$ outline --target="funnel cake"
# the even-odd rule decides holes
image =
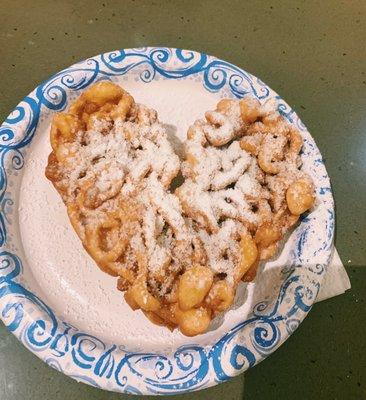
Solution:
[[[186,157],[182,164],[172,148],[163,125],[158,120],[156,111],[135,102],[131,95],[117,85],[106,80],[89,87],[65,112],[54,115],[50,134],[52,150],[45,173],[63,199],[72,225],[86,250],[102,270],[118,278],[117,286],[132,309],[141,309],[152,322],[174,329],[178,326],[183,334],[191,336],[205,332],[214,316],[231,306],[240,280],[249,281],[254,278],[259,261],[267,259],[274,255],[284,234],[314,202],[312,181],[300,168],[301,162],[299,155],[302,144],[301,135],[281,117],[270,104],[261,105],[255,100],[223,100],[218,103],[216,110],[207,112],[204,119],[196,121],[190,128],[186,142]],[[181,170],[184,178],[184,183],[172,193],[172,181]]]

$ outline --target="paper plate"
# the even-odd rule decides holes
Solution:
[[[27,348],[54,368],[78,380],[107,390],[139,394],[171,394],[200,389],[225,381],[259,362],[279,347],[294,331],[309,311],[318,293],[331,253],[334,228],[334,209],[329,179],[319,151],[312,138],[293,110],[274,92],[256,77],[229,63],[210,56],[192,51],[159,47],[120,50],[100,55],[78,63],[58,73],[40,85],[17,106],[0,128],[1,175],[0,180],[0,236],[1,252],[0,275],[0,315],[5,324]],[[156,109],[176,149],[180,154],[188,126],[224,97],[240,98],[252,94],[262,102],[272,98],[276,99],[280,113],[300,130],[304,138],[303,167],[316,183],[317,203],[312,212],[304,218],[288,239],[279,258],[266,264],[260,271],[254,283],[240,286],[233,308],[222,317],[216,319],[206,334],[191,338],[151,324],[140,311],[133,312],[124,302],[122,294],[115,289],[115,279],[101,272],[83,249],[70,224],[61,199],[43,173],[49,151],[49,126],[53,114],[62,110],[89,85],[107,78],[120,84],[134,96],[136,100]]]

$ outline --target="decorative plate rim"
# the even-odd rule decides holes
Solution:
[[[0,317],[9,330],[30,350],[52,367],[79,381],[107,390],[133,394],[175,394],[205,388],[227,380],[261,361],[279,347],[295,330],[310,310],[315,300],[330,259],[334,232],[334,206],[330,182],[320,153],[313,139],[294,111],[271,89],[257,78],[232,64],[200,52],[164,47],[146,47],[134,49],[123,49],[101,54],[77,63],[57,73],[39,85],[19,103],[0,127]],[[205,347],[193,344],[182,346],[170,354],[137,353],[131,352],[115,344],[108,344],[60,320],[46,304],[27,288],[22,281],[23,270],[21,240],[18,230],[18,221],[14,224],[10,223],[9,210],[14,210],[18,204],[17,189],[10,187],[11,178],[23,168],[26,150],[34,137],[40,117],[45,110],[53,112],[64,109],[71,93],[85,88],[93,82],[126,74],[134,70],[143,82],[148,83],[156,79],[184,79],[194,76],[199,78],[206,90],[213,92],[227,89],[233,97],[241,98],[249,93],[261,100],[274,97],[278,102],[279,112],[302,131],[305,141],[305,155],[313,161],[313,174],[318,178],[317,193],[319,204],[316,210],[304,219],[296,230],[296,248],[292,250],[290,263],[282,269],[284,279],[274,304],[263,301],[255,305],[249,318],[233,328],[212,345]],[[305,244],[317,240],[317,234],[322,240],[311,252]],[[306,286],[300,278],[308,278]],[[315,218],[321,226],[314,227]]]

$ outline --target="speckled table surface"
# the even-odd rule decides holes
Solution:
[[[0,16],[0,120],[4,119],[17,103],[40,82],[55,72],[77,61],[105,51],[147,45],[160,45],[193,49],[215,55],[239,66],[261,78],[296,109],[319,145],[332,180],[337,209],[336,245],[351,278],[352,288],[347,294],[317,304],[294,335],[266,361],[229,382],[201,392],[177,396],[173,398],[226,399],[366,399],[366,340],[363,331],[366,324],[366,179],[366,24],[366,5],[365,1],[229,1],[132,1],[84,0],[34,1],[2,0]],[[104,392],[76,382],[49,368],[23,347],[0,322],[0,400],[37,399],[114,399],[131,397]]]

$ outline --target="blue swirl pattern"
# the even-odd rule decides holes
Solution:
[[[56,74],[39,86],[19,104],[0,127],[0,205],[0,315],[5,324],[26,346],[52,367],[78,380],[100,388],[134,394],[169,394],[201,389],[224,381],[253,366],[275,350],[299,325],[310,309],[315,300],[330,257],[334,228],[334,209],[329,180],[320,153],[310,135],[293,110],[275,93],[257,78],[231,64],[207,55],[186,50],[157,47],[121,50],[103,54],[78,63]],[[232,96],[238,98],[251,94],[261,100],[277,98],[279,112],[302,132],[305,140],[304,157],[310,159],[308,172],[317,179],[319,205],[315,216],[307,216],[295,232],[296,238],[289,263],[282,271],[283,281],[274,302],[262,301],[255,305],[249,318],[234,327],[212,346],[204,347],[192,344],[178,349],[172,354],[134,353],[122,350],[116,344],[106,344],[100,339],[80,331],[66,322],[60,321],[48,306],[20,283],[23,268],[21,252],[16,251],[10,245],[10,235],[14,229],[7,215],[7,210],[18,205],[15,192],[9,189],[9,176],[24,166],[26,150],[34,137],[42,113],[63,110],[74,95],[94,82],[103,79],[112,79],[132,72],[141,81],[147,84],[156,79],[184,79],[191,76],[198,78],[206,90],[212,92],[229,91]],[[318,219],[317,229],[313,225],[314,218]]]

